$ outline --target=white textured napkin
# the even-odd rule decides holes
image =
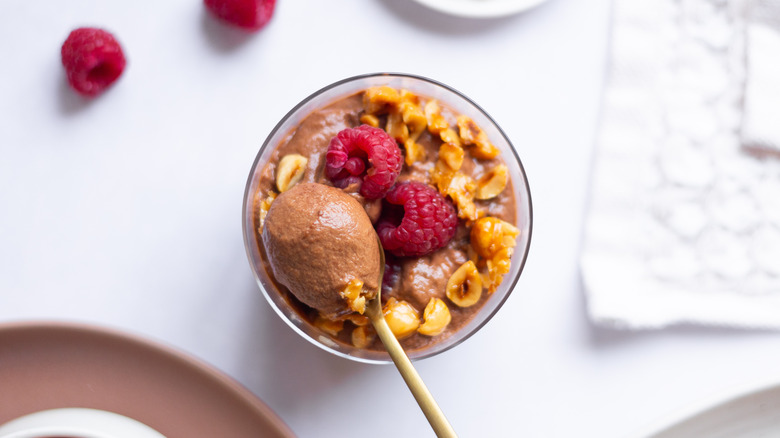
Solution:
[[[746,59],[747,63],[744,104],[744,116],[742,126],[742,144],[747,148],[759,151],[780,153],[780,0],[752,0],[747,4],[746,47]]]
[[[679,323],[780,328],[780,160],[741,146],[741,132],[752,132],[742,128],[746,79],[745,42],[747,23],[744,3],[721,0],[616,0],[614,6],[611,61],[596,154],[581,265],[590,316],[596,324],[630,328],[655,328]],[[752,96],[762,96],[761,84],[751,84]]]

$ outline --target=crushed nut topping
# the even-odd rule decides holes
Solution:
[[[499,151],[489,140],[487,135],[472,119],[464,115],[457,117],[457,122],[459,129],[460,136],[464,144],[471,146],[470,152],[475,158],[488,160],[498,157]]]
[[[276,171],[276,186],[280,193],[284,192],[292,187],[301,180],[305,172],[308,159],[302,155],[294,154],[290,154],[283,157],[278,164]]]
[[[383,307],[383,314],[386,321],[391,330],[397,339],[402,339],[407,337],[414,333],[420,325],[419,312],[412,305],[405,301],[396,299],[391,297]]]
[[[431,171],[431,180],[437,187],[442,194],[451,198],[457,209],[459,218],[473,221],[484,215],[477,208],[474,202],[476,194],[477,184],[472,178],[460,172],[454,172],[449,169],[446,164],[440,165],[437,163]]]
[[[272,191],[269,191],[266,198],[262,200],[259,204],[258,211],[258,234],[262,234],[263,225],[269,209],[276,196],[276,193]]]
[[[358,279],[351,279],[340,293],[341,297],[347,301],[348,306],[352,311],[362,315],[364,313],[366,306],[366,297],[360,293],[363,291],[363,282]]]
[[[507,166],[503,164],[499,164],[492,169],[480,178],[477,183],[476,199],[483,200],[494,198],[503,191],[508,183],[508,170]]]
[[[385,114],[389,111],[391,107],[396,106],[400,103],[400,96],[397,90],[388,86],[380,86],[376,87],[372,87],[365,90],[363,100],[366,113],[374,115]]]
[[[424,107],[424,113],[426,117],[429,131],[430,132],[435,135],[439,135],[443,131],[449,128],[449,124],[445,118],[441,115],[441,108],[437,100],[433,99],[427,102]]]
[[[354,347],[361,348],[365,348],[372,344],[375,338],[376,338],[376,334],[372,327],[366,326],[357,326],[351,333],[351,340]]]
[[[365,113],[360,120],[375,127],[379,126],[380,122],[377,115],[387,114],[385,131],[404,147],[405,153],[405,163],[410,166],[417,161],[421,161],[426,158],[424,148],[415,142],[425,130],[428,123],[426,116],[420,105],[420,98],[409,90],[398,91],[386,86],[369,88],[364,95],[364,103]]]
[[[493,293],[501,283],[503,279],[503,275],[509,272],[513,250],[520,232],[518,228],[509,223],[494,217],[485,217],[478,220],[473,224],[470,234],[470,243],[480,258],[484,259],[487,267],[486,283],[489,293]]]
[[[448,281],[446,288],[446,296],[454,303],[460,307],[468,307],[477,303],[481,297],[482,293],[482,278],[474,262],[470,260],[463,264],[453,273]]]
[[[359,119],[362,124],[366,124],[376,128],[378,128],[380,123],[379,118],[375,115],[365,113],[367,114],[362,114]]]
[[[447,169],[453,172],[457,171],[461,168],[464,158],[464,150],[456,144],[450,143],[443,143],[439,149],[439,159],[446,165]]]
[[[344,320],[335,320],[318,315],[314,322],[315,327],[316,327],[330,335],[334,337],[338,336],[339,332],[343,329],[344,324]]]
[[[420,326],[417,331],[421,334],[428,336],[436,336],[442,333],[451,321],[451,315],[449,309],[444,301],[439,298],[432,297],[426,306],[423,313],[423,319],[424,321]]]

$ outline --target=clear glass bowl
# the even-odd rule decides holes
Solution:
[[[288,112],[271,132],[261,147],[252,166],[245,189],[243,212],[243,230],[245,244],[251,267],[260,289],[273,309],[293,330],[315,345],[338,356],[366,363],[391,363],[388,353],[361,349],[337,342],[307,321],[292,308],[276,287],[264,268],[254,227],[253,206],[260,175],[276,146],[309,114],[340,99],[373,86],[388,85],[397,89],[405,88],[419,95],[436,99],[460,114],[468,115],[486,132],[493,143],[501,152],[501,156],[508,168],[516,199],[516,209],[517,225],[521,232],[512,260],[510,272],[506,274],[502,283],[471,321],[449,337],[424,349],[407,352],[412,360],[433,356],[460,344],[487,323],[503,304],[514,288],[527,258],[532,228],[532,206],[527,177],[518,154],[502,130],[484,110],[466,96],[451,87],[430,79],[409,74],[391,73],[377,73],[351,77],[329,85],[310,95]]]

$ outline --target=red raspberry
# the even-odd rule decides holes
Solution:
[[[338,188],[344,188],[354,183],[360,184],[360,194],[369,200],[382,198],[394,184],[401,170],[403,164],[401,151],[394,139],[387,134],[384,130],[366,125],[362,125],[356,128],[348,128],[341,131],[331,139],[326,155],[326,161],[325,174]]]
[[[400,280],[401,270],[401,266],[398,259],[392,254],[387,253],[385,256],[385,267],[382,284],[382,297],[384,298],[389,297]]]
[[[399,184],[387,193],[381,216],[377,224],[377,232],[384,249],[398,256],[421,256],[429,254],[445,246],[453,237],[456,231],[458,223],[457,215],[453,205],[436,190],[428,185],[414,181]]]
[[[205,6],[217,17],[226,22],[250,31],[257,31],[264,27],[271,19],[274,11],[276,0],[204,0]]]
[[[72,88],[83,95],[92,97],[101,93],[119,77],[125,68],[126,62],[121,47],[111,33],[95,28],[79,28],[71,32],[63,44],[61,50],[62,63],[65,68],[68,81]]]

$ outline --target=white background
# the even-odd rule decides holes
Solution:
[[[247,174],[262,141],[279,119],[302,98],[331,82],[357,74],[381,71],[411,72],[445,82],[479,102],[503,128],[518,149],[530,181],[534,204],[534,234],[528,263],[512,296],[485,328],[454,350],[415,364],[458,433],[464,437],[626,437],[680,407],[732,387],[775,378],[780,357],[776,333],[687,328],[631,334],[593,327],[588,321],[578,272],[578,259],[599,108],[608,60],[610,1],[552,0],[528,12],[500,19],[472,20],[443,15],[406,0],[279,0],[271,25],[253,36],[221,25],[207,15],[200,0],[61,1],[4,0],[0,5],[0,322],[52,319],[92,323],[124,330],[176,347],[226,372],[263,399],[301,437],[343,436],[412,437],[433,435],[394,367],[354,363],[319,350],[292,332],[266,304],[251,276],[241,235],[241,204]],[[71,29],[84,25],[104,27],[117,35],[130,62],[123,76],[106,94],[87,102],[68,89],[60,63],[59,48]]]

